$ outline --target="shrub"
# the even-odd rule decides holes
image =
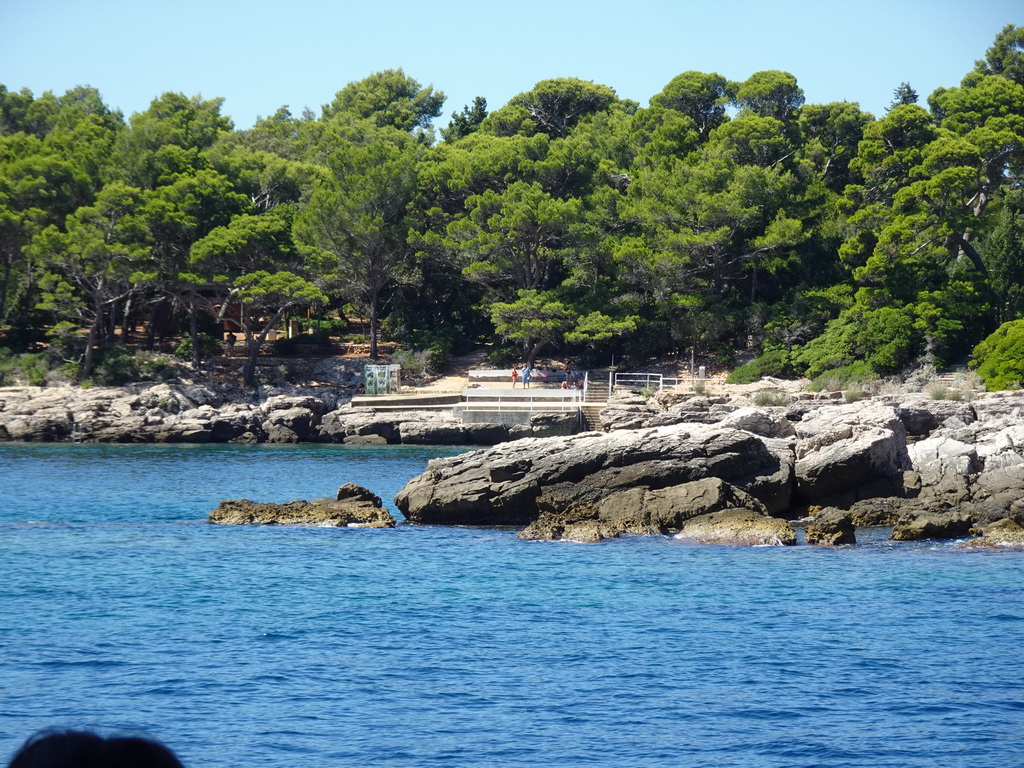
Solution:
[[[816,391],[838,391],[872,382],[876,377],[874,371],[865,363],[861,361],[822,372],[812,380],[810,389]]]
[[[989,391],[1012,389],[1020,389],[1024,383],[1024,319],[1005,323],[975,347],[970,366],[975,369]]]
[[[925,391],[932,400],[940,400],[959,401],[963,399],[963,394],[962,390],[954,387],[950,387],[942,382],[932,382],[925,387]]]
[[[0,347],[0,386],[19,385],[44,386],[50,369],[47,353],[27,353],[19,355],[13,355],[7,350]]]
[[[788,400],[785,394],[776,390],[764,389],[755,393],[753,400],[756,405],[762,407],[779,406],[786,405]]]
[[[113,343],[100,348],[97,352],[92,374],[93,383],[105,386],[118,386],[141,378],[140,372],[132,350],[122,343]]]
[[[314,331],[310,335],[315,336],[319,335],[329,339],[331,337],[341,337],[347,330],[349,325],[347,320],[343,318],[329,318],[318,320],[309,320],[305,322],[306,329]]]
[[[852,389],[848,389],[843,392],[844,400],[847,403],[853,403],[863,399],[866,393],[863,389],[857,388]]]
[[[200,345],[201,357],[208,357],[220,354],[223,350],[223,344],[208,333],[199,333],[198,337]],[[192,341],[190,335],[186,335],[180,341],[173,351],[173,355],[190,361],[192,357]]]
[[[174,359],[164,354],[142,351],[137,351],[135,357],[142,378],[147,380],[164,381],[170,381],[180,376],[180,368]]]
[[[822,334],[805,345],[794,356],[795,363],[812,379],[817,379],[829,370],[844,368],[861,363],[875,374],[892,374],[907,367],[921,351],[921,339],[914,327],[914,320],[909,311],[888,307],[875,309],[848,310],[835,320],[829,322]]]
[[[779,349],[768,351],[751,361],[735,369],[728,377],[726,381],[730,384],[746,384],[755,382],[767,376],[783,378],[793,376],[794,372],[789,352]]]

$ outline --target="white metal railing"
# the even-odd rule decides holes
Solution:
[[[504,411],[527,410],[535,412],[546,411],[567,411],[578,410],[582,401],[583,394],[582,390],[528,390],[510,391],[490,389],[465,389],[462,393],[463,401],[458,407],[467,410],[493,410]]]
[[[660,391],[666,388],[675,387],[684,387],[696,390],[703,388],[720,388],[725,385],[725,376],[702,376],[698,375],[674,377],[669,377],[656,373],[615,373],[613,380],[613,389],[625,389],[635,391],[646,389],[652,391]]]

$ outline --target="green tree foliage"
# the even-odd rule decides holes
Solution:
[[[699,137],[706,138],[712,130],[727,121],[726,106],[730,98],[730,87],[727,80],[716,73],[705,73],[694,71],[687,71],[673,78],[660,93],[651,98],[651,107],[655,109],[660,108],[678,113],[691,121]]]
[[[893,92],[893,99],[890,105],[889,109],[901,105],[916,104],[919,99],[918,94],[908,81],[903,81]]]
[[[538,82],[534,88],[515,97],[504,107],[491,115],[483,124],[484,129],[500,135],[540,132],[555,138],[565,138],[576,124],[586,116],[605,110],[618,100],[614,90],[606,86],[574,78],[557,78]]]
[[[323,107],[323,115],[325,119],[343,116],[350,118],[371,120],[378,127],[388,127],[407,132],[428,130],[432,120],[440,115],[445,99],[444,92],[435,92],[431,86],[422,87],[418,81],[405,75],[402,69],[380,71],[360,81],[350,83],[337,93],[332,103]]]
[[[1024,194],[1019,190],[1015,190],[1006,196],[999,210],[992,218],[992,225],[980,246],[981,253],[987,267],[990,286],[996,297],[996,319],[1003,322],[1024,316]]]
[[[986,75],[994,75],[1003,77],[1020,85],[1024,85],[1024,28],[1008,24],[997,35],[993,44],[986,52],[986,59],[976,62],[976,71]]]
[[[318,185],[296,223],[295,234],[299,241],[331,264],[331,277],[347,300],[355,303],[368,314],[371,327],[371,356],[376,357],[382,305],[389,289],[397,283],[408,268],[411,249],[408,240],[410,225],[410,205],[416,193],[420,147],[405,134],[393,128],[368,129],[360,140],[343,143],[328,159],[331,176]]]
[[[1003,324],[974,348],[971,364],[985,383],[988,390],[1020,389],[1024,384],[1024,318]]]
[[[789,73],[776,70],[756,72],[744,82],[732,85],[734,103],[742,109],[764,117],[769,117],[784,123],[794,118],[798,109],[804,104],[804,94],[797,84],[797,79]]]
[[[167,181],[175,175],[205,168],[203,153],[231,131],[232,122],[219,113],[224,99],[203,100],[200,96],[187,97],[180,93],[167,92],[153,102],[145,112],[134,114],[130,119],[130,129],[121,134],[115,152],[117,162],[114,176],[142,189],[152,189]]]
[[[962,81],[929,94],[926,107],[908,82],[895,89],[891,107],[878,120],[852,103],[808,104],[793,74],[767,69],[735,83],[716,73],[681,72],[641,109],[606,86],[572,77],[543,80],[490,114],[482,97],[455,113],[435,144],[432,123],[441,113],[444,95],[393,69],[345,86],[319,115],[280,108],[248,130],[234,131],[219,101],[167,92],[126,123],[89,86],[39,96],[0,87],[0,345],[26,351],[43,330],[68,322],[92,332],[86,354],[102,353],[118,322],[127,341],[136,319],[176,305],[169,332],[197,334],[202,316],[241,306],[250,352],[285,313],[308,303],[356,306],[371,322],[374,343],[382,331],[442,354],[463,339],[502,339],[520,345],[531,362],[541,350],[582,359],[635,358],[696,349],[726,361],[741,347],[759,355],[747,374],[784,371],[830,378],[895,374],[924,360],[939,365],[964,358],[981,338],[1024,314],[1021,173],[1024,166],[1023,30],[1009,24]]]
[[[117,304],[138,291],[150,266],[151,247],[146,243],[145,227],[139,215],[142,197],[141,191],[119,182],[112,182],[101,191],[94,205],[80,208],[67,219],[65,232],[52,224],[35,236],[31,247],[44,273],[40,280],[40,308],[51,310],[65,320],[88,328],[81,370],[81,378],[88,378],[92,371],[95,347],[103,335],[105,318],[112,317]]]
[[[440,130],[443,140],[447,142],[454,142],[476,131],[487,116],[487,103],[485,98],[477,96],[474,100],[472,107],[466,105],[461,112],[453,113],[448,128]]]
[[[195,283],[220,289],[209,300],[219,319],[229,318],[237,312],[247,351],[247,359],[243,371],[243,381],[247,386],[253,382],[258,354],[269,333],[291,309],[327,301],[326,295],[312,279],[313,271],[295,246],[291,234],[295,213],[294,206],[281,205],[266,213],[235,216],[228,225],[215,228],[191,247],[190,261],[195,273],[190,277]]]

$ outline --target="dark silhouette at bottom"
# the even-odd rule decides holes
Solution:
[[[88,731],[65,730],[61,731],[44,731],[30,737],[13,756],[8,764],[8,768],[183,768],[182,764],[171,750],[157,741],[140,737],[104,737]]]

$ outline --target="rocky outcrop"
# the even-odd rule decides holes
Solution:
[[[538,437],[578,432],[578,417],[574,414],[534,414],[527,425],[511,427],[495,423],[466,423],[449,411],[400,411],[378,412],[367,409],[344,407],[326,414],[320,424],[318,440],[322,442],[445,445],[492,445],[526,437]]]
[[[970,402],[932,399],[927,394],[906,395],[895,406],[896,413],[904,425],[908,435],[916,437],[928,435],[948,421],[954,419],[964,424],[973,423],[977,418],[973,407]]]
[[[827,507],[816,512],[812,520],[805,525],[805,540],[807,544],[823,546],[830,546],[851,545],[856,543],[855,526],[850,512],[832,507]]]
[[[960,544],[961,547],[972,548],[984,548],[1001,547],[1019,549],[1024,548],[1024,526],[1015,520],[1003,519],[984,527],[982,535]]]
[[[65,441],[137,443],[280,443],[325,442],[391,444],[489,445],[525,437],[565,435],[579,430],[577,414],[535,414],[528,424],[511,428],[501,424],[464,424],[449,411],[378,412],[337,404],[337,395],[317,387],[291,395],[268,389],[247,396],[250,400],[238,401],[204,387],[167,384],[142,384],[119,388],[43,388],[21,387],[0,389],[0,441]]]
[[[943,513],[929,513],[913,514],[901,516],[893,527],[891,538],[895,541],[917,541],[935,539],[955,539],[971,536],[975,521],[971,515],[963,510],[953,509]]]
[[[591,542],[626,534],[640,535],[673,533],[681,530],[687,521],[695,517],[724,509],[746,508],[761,516],[768,515],[764,505],[746,492],[718,478],[709,477],[691,482],[654,490],[635,488],[614,492],[585,504],[571,497],[563,500],[554,497],[562,488],[557,488],[538,499],[539,517],[519,534],[519,538],[534,540],[564,540]]]
[[[424,474],[410,481],[396,497],[396,506],[413,522],[452,524],[526,526],[539,519],[541,513],[575,515],[577,519],[600,519],[601,504],[628,504],[624,492],[632,492],[630,504],[652,504],[654,498],[637,494],[671,488],[707,478],[718,478],[748,493],[763,504],[779,505],[779,499],[788,499],[793,454],[747,432],[694,425],[677,425],[658,429],[579,434],[572,437],[522,440],[463,455],[432,461]]]
[[[282,503],[263,503],[246,500],[225,500],[209,514],[209,523],[228,525],[302,525],[336,527],[393,528],[397,521],[384,509],[380,498],[365,488],[349,483],[339,488],[336,498],[323,498],[310,501],[298,500]]]
[[[983,466],[973,445],[961,442],[950,437],[940,436],[927,438],[909,446],[907,451],[910,464],[918,476],[922,494],[941,499],[952,504],[960,503],[970,498],[970,486],[971,478],[979,473]]]
[[[728,509],[722,511],[696,517],[686,522],[675,538],[698,542],[704,544],[717,544],[751,546],[790,546],[796,543],[796,532],[790,524],[782,520],[758,514],[748,509]]]
[[[808,504],[833,503],[846,506],[859,499],[875,496],[902,495],[903,471],[906,465],[906,435],[905,428],[893,409],[870,401],[846,406],[826,406],[809,413],[795,425],[797,439],[796,462],[797,493],[800,500]]]

